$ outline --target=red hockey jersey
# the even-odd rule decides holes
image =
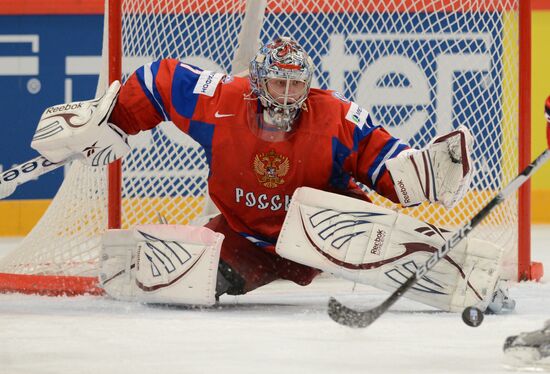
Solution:
[[[271,248],[279,234],[291,196],[297,187],[306,186],[329,191],[344,192],[354,185],[351,176],[394,201],[398,201],[389,174],[384,165],[386,160],[396,155],[408,147],[379,127],[374,125],[366,110],[340,96],[337,92],[312,88],[295,126],[295,132],[285,140],[274,142],[266,141],[256,136],[249,126],[250,88],[248,79],[229,76],[200,69],[173,59],[168,59],[151,63],[138,69],[123,86],[110,120],[129,135],[151,129],[162,121],[171,120],[177,127],[197,141],[204,148],[210,169],[208,184],[211,198],[233,229],[261,246]]]

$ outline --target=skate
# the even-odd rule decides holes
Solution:
[[[506,339],[503,349],[505,358],[504,362],[507,367],[511,368],[527,370],[546,371],[550,371],[550,320],[548,320],[542,329],[530,332],[525,332],[515,336],[511,336]]]

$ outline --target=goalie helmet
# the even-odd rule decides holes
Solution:
[[[270,120],[277,129],[287,132],[291,131],[293,123],[297,117],[301,107],[308,96],[313,75],[313,62],[301,46],[295,41],[287,37],[280,37],[262,47],[250,63],[249,76],[252,91],[260,100],[262,105],[266,110]]]

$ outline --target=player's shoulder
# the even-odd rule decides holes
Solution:
[[[339,123],[348,122],[349,125],[361,125],[367,123],[371,126],[370,117],[366,109],[362,108],[360,105],[349,99],[339,92],[338,91],[318,89],[312,88],[310,92],[310,97],[309,104],[314,112],[327,116],[333,119],[339,118]]]
[[[225,75],[218,84],[218,87],[214,96],[210,102],[213,105],[209,105],[209,110],[213,111],[216,110],[214,114],[215,118],[222,118],[216,113],[234,113],[236,119],[241,119],[246,118],[245,114],[246,110],[246,99],[250,93],[250,86],[247,78],[237,77],[230,75]],[[232,122],[233,126],[235,122],[230,115],[231,121],[227,122],[222,120],[221,123],[226,125]]]
[[[224,75],[220,82],[222,91],[225,93],[233,94],[238,93],[250,93],[250,85],[248,77],[241,77],[230,75]]]
[[[250,88],[249,79],[226,74],[221,74],[223,75],[217,76],[212,82],[204,81],[209,84],[208,88],[212,93],[211,95],[213,100],[220,101],[226,101],[236,106],[236,101],[242,101],[250,92]],[[197,84],[198,86],[201,82],[200,78]]]
[[[329,112],[335,115],[340,116],[347,110],[351,103],[351,101],[337,91],[327,90],[316,88],[311,88],[309,96],[308,101],[311,108],[322,113],[325,112]]]
[[[219,126],[241,127],[241,123],[246,123],[246,99],[250,92],[249,79],[223,74],[223,76],[217,77],[211,81],[202,79],[198,80],[193,92],[197,94],[197,107],[196,105],[193,119],[196,119]]]
[[[323,89],[317,88],[311,88],[309,95],[310,101],[316,104],[325,105],[328,103],[332,103],[335,105],[346,105],[351,101],[343,95],[337,91]]]

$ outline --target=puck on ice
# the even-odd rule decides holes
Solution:
[[[475,307],[471,306],[464,309],[462,316],[463,321],[469,326],[474,327],[480,326],[482,322],[484,317],[483,312],[479,309]]]

